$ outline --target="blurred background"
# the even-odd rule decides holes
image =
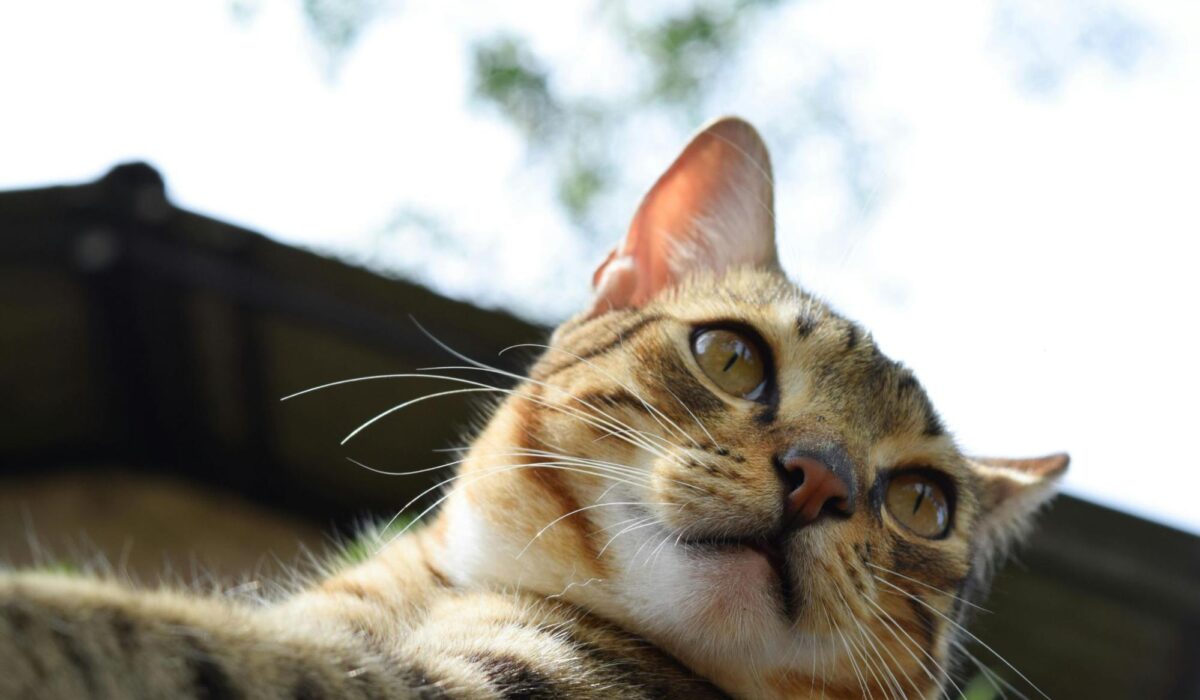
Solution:
[[[201,3],[47,1],[0,5],[0,561],[108,563],[152,579],[258,580],[325,548],[366,520],[389,516],[435,481],[434,476],[390,477],[374,472],[428,468],[451,458],[434,450],[463,444],[482,406],[449,396],[403,410],[341,445],[348,432],[389,406],[445,387],[434,380],[387,380],[346,385],[281,402],[283,396],[330,381],[457,363],[414,323],[460,352],[519,372],[529,358],[500,349],[536,341],[587,301],[591,270],[622,234],[639,197],[700,123],[733,112],[760,127],[774,154],[781,258],[793,277],[872,330],[883,350],[913,367],[963,446],[972,453],[1011,457],[1069,450],[1074,465],[1037,538],[999,579],[962,685],[969,697],[1200,698],[1200,463],[1191,444],[1200,392],[1193,327],[1200,227],[1200,5],[1190,0],[983,0],[967,3],[875,3],[827,0],[589,1],[484,3],[449,0],[238,0]]]

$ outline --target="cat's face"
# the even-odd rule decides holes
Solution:
[[[945,680],[959,626],[994,560],[1048,493],[1048,478],[1066,468],[1063,457],[1010,463],[972,461],[959,452],[912,372],[883,355],[868,333],[789,282],[775,263],[773,237],[765,236],[760,204],[770,214],[769,165],[752,130],[741,122],[724,121],[702,133],[646,199],[630,237],[597,274],[597,306],[561,327],[523,386],[471,453],[481,476],[492,454],[544,465],[510,470],[501,486],[483,478],[467,489],[475,517],[451,508],[451,522],[480,531],[481,550],[457,559],[464,576],[520,585],[572,600],[646,636],[734,694],[759,697],[935,696]],[[711,149],[731,144],[734,151],[713,156]]]

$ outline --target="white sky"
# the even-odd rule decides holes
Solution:
[[[1068,450],[1073,458],[1067,491],[1200,533],[1200,459],[1189,441],[1200,417],[1193,306],[1200,296],[1196,237],[1200,236],[1200,4],[1183,0],[1144,3],[1064,2],[1053,12],[1032,1],[1013,4],[1053,37],[1071,36],[1071,24],[1084,9],[1127,10],[1148,26],[1151,46],[1128,74],[1097,60],[1051,55],[1068,67],[1058,88],[1041,95],[1022,87],[1014,59],[998,35],[992,3],[879,3],[809,0],[790,4],[752,37],[741,80],[718,97],[712,109],[777,123],[782,85],[814,55],[832,55],[848,68],[855,120],[885,145],[886,183],[872,215],[829,247],[828,229],[845,223],[826,210],[828,168],[779,164],[780,243],[785,265],[800,281],[873,330],[885,352],[913,366],[968,451],[1001,456]],[[412,272],[444,292],[554,320],[584,302],[596,250],[573,232],[554,204],[548,172],[529,163],[523,144],[502,122],[471,104],[467,39],[506,26],[527,33],[566,90],[619,90],[627,64],[599,27],[590,4],[406,1],[373,23],[330,81],[299,11],[300,0],[263,0],[252,22],[237,23],[223,2],[41,0],[0,4],[0,189],[92,180],[120,160],[145,159],[163,171],[174,202],[290,241]],[[377,232],[404,203],[416,203],[445,221],[465,255],[430,258],[417,241],[401,238],[381,245]],[[647,185],[687,135],[642,137],[628,155],[628,177]]]

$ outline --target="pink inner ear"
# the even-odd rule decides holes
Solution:
[[[985,510],[991,511],[1006,503],[1024,503],[1023,494],[1050,493],[1044,487],[1065,472],[1069,463],[1069,457],[1063,452],[1042,457],[1010,459],[1004,458],[972,458],[973,462],[985,469],[983,476],[983,491],[981,496]],[[1034,504],[1041,502],[1035,497]]]
[[[761,139],[751,125],[734,117],[718,120],[700,132],[644,198],[623,241],[596,270],[593,280],[597,293],[592,315],[615,309],[640,306],[690,272],[704,270],[719,273],[735,265],[778,267],[774,241],[773,197],[769,156]]]
[[[1013,470],[1041,478],[1046,478],[1060,475],[1066,471],[1070,460],[1066,453],[1057,453],[1046,456],[1033,458],[976,458],[976,461],[989,466]]]

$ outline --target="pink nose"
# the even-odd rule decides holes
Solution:
[[[784,458],[782,464],[789,483],[794,488],[786,495],[785,506],[787,521],[799,527],[813,523],[825,512],[827,505],[845,515],[852,514],[851,490],[845,481],[831,470],[824,461],[810,456],[789,456]]]

